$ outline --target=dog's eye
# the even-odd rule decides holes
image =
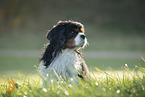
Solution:
[[[72,31],[71,34],[76,34],[76,32],[74,31]]]

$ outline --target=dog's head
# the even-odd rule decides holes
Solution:
[[[50,40],[50,44],[54,46],[55,48],[68,49],[66,48],[71,49],[78,49],[82,47],[82,48],[86,45],[87,41],[86,37],[84,33],[84,28],[82,24],[78,22],[68,21],[60,21],[49,31],[48,31],[47,35],[47,39]]]

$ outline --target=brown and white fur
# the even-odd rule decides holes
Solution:
[[[58,76],[62,78],[65,82],[66,81],[71,78],[75,79],[76,82],[78,82],[78,79],[81,78],[85,79],[86,78],[89,76],[89,71],[85,62],[81,56],[79,49],[84,48],[84,47],[87,43],[87,41],[86,37],[84,33],[84,28],[82,24],[78,22],[70,21],[60,21],[48,32],[47,37],[47,38],[50,42],[47,46],[45,50],[41,59],[40,65],[39,67],[42,78],[46,81],[50,82],[52,78],[58,80]],[[57,77],[56,75],[57,72]]]

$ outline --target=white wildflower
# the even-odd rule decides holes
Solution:
[[[65,95],[69,95],[69,92],[67,91],[65,91]]]
[[[129,65],[125,64],[126,67],[129,67],[127,66]]]
[[[47,92],[47,89],[45,88],[42,89],[44,90],[42,91]]]
[[[28,94],[25,90],[24,94],[27,95]]]
[[[116,92],[117,94],[120,93],[120,90],[117,90]]]
[[[50,81],[53,83],[53,80]]]
[[[95,82],[95,85],[98,86],[98,82]]]
[[[73,78],[71,78],[71,81],[73,81]]]
[[[72,85],[71,84],[68,85],[71,89]]]

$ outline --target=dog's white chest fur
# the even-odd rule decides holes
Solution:
[[[80,63],[81,65],[81,59],[77,53],[73,50],[70,49],[66,49],[61,52],[63,53],[61,53],[53,60],[49,66],[49,67],[46,68],[46,66],[44,66],[44,62],[42,61],[41,60],[40,67],[40,72],[42,76],[42,78],[46,80],[47,79],[51,80],[49,79],[53,78],[51,79],[57,79],[56,73],[59,75],[57,76],[61,76],[64,80],[66,79],[67,81],[68,77],[76,78],[77,80],[77,75],[80,68],[81,68]]]

